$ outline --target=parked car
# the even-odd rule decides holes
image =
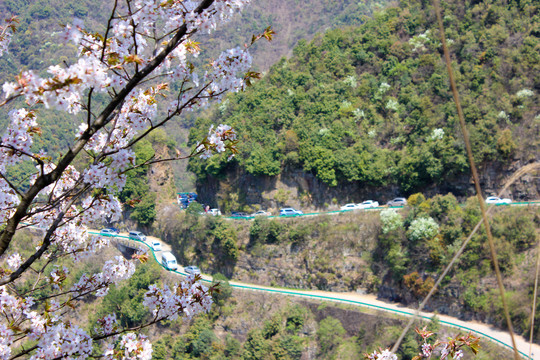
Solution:
[[[357,204],[358,208],[362,209],[375,208],[380,206],[378,202],[376,201],[371,200],[367,200],[359,204]]]
[[[117,235],[121,232],[120,231],[119,229],[114,227],[110,227],[109,229],[116,233]]]
[[[184,268],[185,272],[192,275],[200,275],[201,273],[200,269],[196,266],[195,266],[191,265],[193,266],[188,266]]]
[[[350,203],[343,206],[341,206],[340,210],[344,211],[351,210],[357,210],[359,209],[358,205],[353,203]]]
[[[301,210],[297,210],[293,208],[283,208],[281,209],[280,210],[280,216],[288,216],[303,215],[303,213]]]
[[[485,202],[488,204],[507,205],[512,203],[512,200],[509,198],[500,198],[495,196],[491,196],[486,198]]]
[[[109,228],[105,228],[100,231],[100,235],[110,237],[115,237],[118,233],[113,230],[114,229]]]
[[[402,197],[397,197],[399,198],[394,198],[394,199],[389,201],[387,204],[389,206],[405,206],[407,205],[407,201],[406,199]]]
[[[145,242],[146,241],[146,237],[142,232],[134,231],[130,231],[128,237],[133,240],[141,241]]]
[[[220,210],[216,208],[215,208],[208,210],[207,214],[214,216],[221,216],[222,214]]]
[[[234,211],[232,212],[231,213],[231,217],[239,217],[237,218],[244,217],[249,217],[249,215],[248,214],[243,212],[238,212]]]
[[[178,265],[175,257],[172,253],[168,252],[163,252],[162,254],[161,261],[162,265],[168,270],[176,270],[178,269]]]
[[[162,251],[162,247],[160,242],[156,240],[151,240],[150,245],[152,249],[154,252],[161,251]]]
[[[260,210],[256,212],[252,214],[250,215],[252,216],[271,216],[271,213],[263,210]]]

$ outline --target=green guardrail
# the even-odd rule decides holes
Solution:
[[[428,321],[432,319],[428,316],[422,315],[418,315],[413,312],[393,309],[383,306],[371,304],[355,300],[345,299],[341,299],[336,297],[321,295],[303,293],[296,291],[277,289],[247,285],[234,284],[230,284],[231,287],[239,289],[257,291],[280,294],[290,296],[296,296],[321,300],[351,304],[388,312],[408,317],[416,317]],[[440,323],[452,327],[472,332],[511,350],[513,350],[512,346],[487,334],[462,325],[443,320],[439,320]],[[184,276],[188,276],[188,274],[180,271],[167,269],[157,258],[155,253],[151,246],[144,242],[139,240],[132,239],[127,236],[122,235],[102,234],[98,232],[90,232],[88,234],[116,238],[122,238],[143,244],[148,247],[152,254],[154,259],[164,270]],[[534,360],[524,353],[518,350],[519,354],[526,359]],[[202,279],[202,282],[211,283],[211,280]]]
[[[332,211],[320,212],[315,212],[302,214],[286,215],[261,216],[259,217],[270,218],[291,218],[307,216],[316,216],[328,214],[347,213],[357,211],[366,211],[381,210],[387,208],[400,209],[404,206],[395,206],[393,207],[375,207],[364,209],[337,210]],[[224,218],[232,220],[252,220],[260,216],[258,216],[224,216]]]
[[[380,206],[378,207],[363,209],[340,210],[321,212],[315,212],[302,214],[286,215],[260,216],[267,218],[290,218],[306,216],[316,216],[328,214],[347,213],[357,211],[376,211],[384,209],[401,209],[405,206]],[[540,201],[531,201],[527,202],[513,202],[509,204],[492,204],[498,206],[504,206],[527,205],[540,205]],[[258,216],[224,216],[224,218],[232,220],[251,220],[256,218]],[[458,206],[464,207],[466,204],[461,204]]]

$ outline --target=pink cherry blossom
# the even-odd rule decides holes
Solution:
[[[69,268],[54,263],[60,258],[70,257],[75,261],[81,261],[110,243],[108,238],[89,235],[88,228],[120,219],[123,209],[117,195],[126,184],[126,172],[136,165],[133,146],[144,136],[184,112],[207,106],[214,100],[220,101],[226,93],[242,90],[245,86],[244,77],[251,65],[250,49],[238,47],[224,52],[208,64],[198,67],[194,60],[205,48],[192,40],[193,34],[203,35],[213,31],[248,4],[249,0],[179,1],[131,0],[129,5],[120,1],[105,34],[98,35],[86,30],[83,21],[77,19],[64,26],[59,36],[62,42],[75,44],[78,50],[77,58],[69,63],[60,62],[43,72],[31,69],[23,71],[14,79],[3,80],[0,106],[11,107],[16,96],[23,99],[27,106],[9,111],[9,123],[0,140],[0,174],[23,161],[32,162],[35,168],[25,189],[9,182],[8,177],[0,176],[0,226],[9,230],[0,234],[8,245],[13,240],[13,233],[28,226],[41,230],[41,241],[32,245],[38,258],[47,259],[51,264],[38,272],[35,289],[45,286],[54,288],[52,298],[44,299],[31,292],[23,297],[13,293],[7,285],[20,282],[19,276],[28,270],[33,257],[11,253],[7,246],[0,250],[6,264],[0,290],[0,359],[24,356],[31,359],[88,358],[94,347],[92,337],[82,329],[65,320],[65,314],[89,296],[105,296],[110,286],[129,279],[135,271],[135,261],[118,256],[106,261],[100,272],[81,275],[69,289],[65,282],[70,273]],[[190,278],[173,286],[150,286],[143,303],[158,321],[180,317],[190,317],[209,311],[212,301],[209,288]],[[41,135],[40,121],[33,108],[39,103],[54,111],[84,115],[65,152],[55,159],[43,151],[35,151],[34,138]],[[151,359],[151,343],[143,336],[126,332],[114,339],[120,329],[115,314],[97,320],[96,332],[103,334],[104,358],[120,355],[128,359]],[[192,154],[206,157],[225,152],[234,153],[238,134],[225,124],[211,129]],[[5,52],[12,36],[12,21],[0,26],[0,56]],[[29,340],[36,344],[36,349],[20,356],[21,345]],[[110,97],[104,106],[91,98],[99,91],[102,98]],[[84,152],[87,158],[79,162]],[[81,162],[89,165],[76,167]],[[23,216],[14,216],[18,210]]]

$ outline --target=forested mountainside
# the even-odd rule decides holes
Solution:
[[[255,66],[264,71],[281,57],[289,53],[299,40],[309,38],[318,32],[338,26],[360,24],[377,9],[382,9],[388,0],[358,2],[347,0],[300,1],[270,0],[254,1],[237,17],[214,33],[197,35],[212,38],[204,50],[205,56],[215,56],[228,47],[240,46],[249,41],[252,34],[260,33],[264,28],[271,26],[276,32],[273,43],[265,46],[254,45],[253,54]],[[76,50],[74,46],[63,46],[57,42],[53,34],[75,18],[84,19],[85,26],[94,31],[102,31],[105,27],[113,2],[105,0],[62,1],[58,0],[5,0],[0,3],[0,12],[2,19],[16,14],[20,22],[18,30],[9,47],[9,53],[0,59],[0,79],[16,75],[22,70],[34,69],[43,70],[52,65],[71,60]]]
[[[348,188],[355,192],[360,187],[399,187],[398,191],[410,194],[436,185],[463,196],[469,184],[469,171],[444,62],[433,10],[429,1],[407,0],[376,14],[363,25],[332,30],[318,36],[312,42],[300,41],[290,59],[280,59],[264,78],[247,91],[231,96],[206,116],[199,119],[191,134],[192,142],[201,137],[211,123],[228,123],[239,132],[239,153],[231,163],[222,156],[205,161],[193,159],[190,166],[203,186],[216,178],[226,178],[234,174],[248,175],[262,180],[293,172],[303,172],[308,180],[312,176],[328,190]],[[487,0],[483,1],[444,1],[444,23],[466,120],[468,124],[476,161],[482,169],[503,169],[513,163],[514,167],[538,159],[540,140],[540,51],[540,4],[532,1]],[[536,196],[539,190],[534,184],[522,197]]]
[[[271,43],[256,44],[252,50],[255,68],[261,71],[265,71],[283,56],[291,54],[293,48],[299,40],[312,38],[315,34],[335,27],[351,25],[357,26],[362,23],[376,11],[382,9],[390,0],[368,0],[362,1],[340,0],[321,0],[317,1],[309,0],[304,1],[296,0],[255,0],[241,15],[237,17],[227,26],[219,30],[213,35],[210,44],[214,48],[208,50],[217,55],[222,49],[243,44],[249,40],[250,34],[260,33],[265,27],[270,26],[276,33]]]
[[[374,1],[358,2],[346,0],[302,1],[267,0],[253,2],[244,12],[231,22],[211,35],[201,34],[196,36],[210,36],[212,40],[203,42],[207,45],[201,56],[206,59],[218,56],[220,51],[230,47],[241,46],[250,40],[252,34],[260,33],[266,26],[272,26],[277,33],[272,44],[259,45],[255,44],[251,52],[254,58],[254,67],[261,71],[265,70],[282,56],[289,54],[298,40],[311,37],[317,32],[343,24],[360,24],[375,9],[381,8],[386,1]],[[0,19],[16,15],[19,21],[18,30],[13,37],[8,53],[0,58],[0,83],[11,80],[22,71],[34,70],[43,75],[49,66],[73,62],[77,49],[72,44],[62,45],[55,36],[65,24],[71,23],[75,17],[84,20],[85,26],[92,31],[103,31],[113,5],[112,1],[98,0],[67,1],[53,0],[6,0],[0,2]],[[43,134],[35,140],[35,148],[44,150],[54,157],[73,141],[73,132],[80,122],[71,115],[39,109],[38,118]],[[168,135],[179,144],[185,143],[187,136],[186,127],[190,127],[191,120],[180,119],[176,124],[169,124]],[[17,169],[12,169],[10,173],[18,180],[26,178],[33,168],[26,163],[22,163]],[[0,109],[0,129],[5,129],[8,109]],[[95,106],[106,99],[98,95],[94,100]],[[176,172],[178,177],[186,177],[181,173],[185,167]]]

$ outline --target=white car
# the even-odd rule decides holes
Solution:
[[[154,252],[161,251],[162,251],[162,247],[160,242],[155,240],[152,240],[150,244],[150,245]]]
[[[280,216],[294,216],[303,215],[303,213],[301,210],[297,210],[293,208],[281,208],[280,211]]]
[[[146,242],[146,237],[143,233],[136,231],[130,231],[128,235],[129,239],[139,241]]]
[[[271,213],[263,210],[260,210],[252,214],[250,215],[254,217],[257,216],[271,216]]]
[[[221,216],[222,214],[220,210],[216,208],[212,208],[214,209],[211,209],[206,213],[213,216]]]
[[[495,196],[491,196],[487,198],[486,198],[485,202],[488,204],[507,205],[512,203],[512,200],[508,198],[500,198]]]
[[[350,203],[343,206],[341,206],[340,210],[344,211],[351,210],[355,210],[359,209],[358,205],[353,203]]]
[[[115,230],[109,228],[105,228],[100,231],[100,235],[102,236],[111,237],[116,237],[118,233],[114,231]]]
[[[357,205],[358,208],[361,209],[375,208],[380,206],[378,202],[376,201],[371,200],[367,200]]]

